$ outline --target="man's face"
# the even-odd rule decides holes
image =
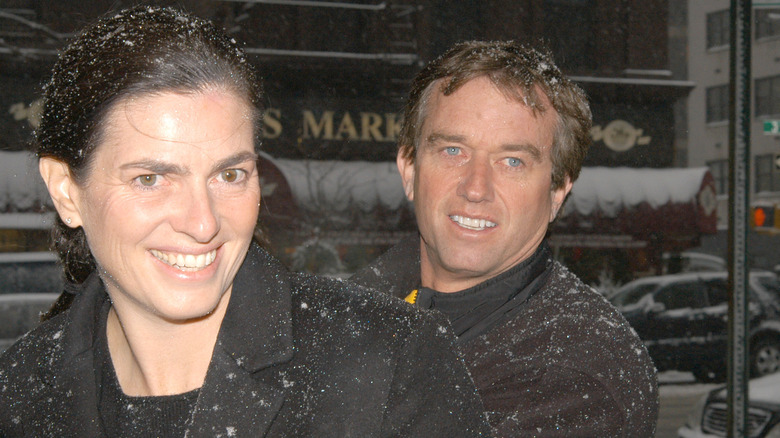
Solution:
[[[536,115],[523,104],[507,98],[485,77],[471,80],[448,97],[435,90],[428,104],[428,115],[423,125],[415,161],[411,163],[399,154],[397,160],[407,197],[414,202],[421,239],[422,285],[443,292],[454,292],[476,285],[505,271],[529,257],[543,240],[549,223],[553,220],[571,187],[568,178],[564,187],[555,190],[551,188],[551,151],[557,115],[547,98],[541,98],[546,111]]]

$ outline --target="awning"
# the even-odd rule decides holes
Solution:
[[[598,237],[597,241],[609,241],[604,236],[630,236],[633,242],[676,241],[696,240],[703,234],[715,234],[717,219],[715,181],[707,168],[678,168],[666,169],[590,167],[583,169],[580,177],[576,182],[559,218],[553,226],[552,236],[564,236],[579,235],[583,246],[592,246],[586,236]],[[576,246],[576,239],[567,238],[565,246]],[[623,242],[627,246],[642,246]]]

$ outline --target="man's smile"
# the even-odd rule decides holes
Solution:
[[[497,224],[490,221],[484,219],[480,219],[472,218],[456,215],[449,216],[451,220],[460,226],[471,230],[475,230],[479,231],[483,230],[487,228],[494,228]]]

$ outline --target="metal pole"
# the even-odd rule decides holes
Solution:
[[[729,229],[728,244],[729,284],[730,289],[729,300],[728,378],[727,382],[728,404],[728,414],[727,425],[728,437],[739,438],[748,436],[747,419],[748,393],[747,381],[749,376],[747,335],[748,329],[748,298],[747,294],[748,274],[746,252],[749,207],[750,141],[751,27],[751,0],[731,0],[730,68],[730,82],[729,167]]]

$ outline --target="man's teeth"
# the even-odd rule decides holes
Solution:
[[[449,218],[454,222],[465,228],[475,230],[483,230],[486,228],[491,228],[497,226],[493,222],[482,219],[477,219],[460,216],[456,215],[453,215]]]
[[[197,270],[202,269],[214,262],[216,255],[216,250],[213,250],[207,253],[196,255],[188,254],[166,253],[156,250],[149,251],[158,259],[163,262],[178,269],[185,270]]]

